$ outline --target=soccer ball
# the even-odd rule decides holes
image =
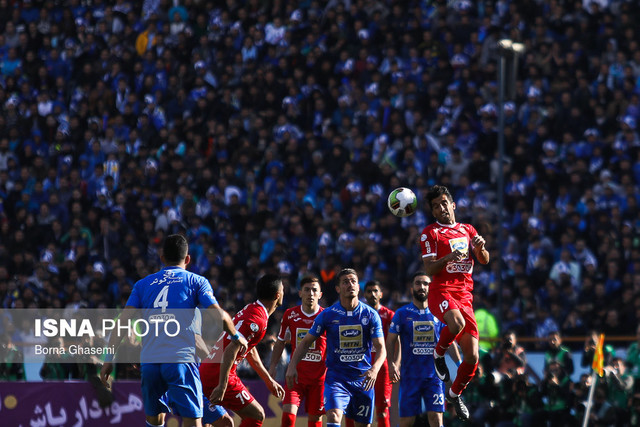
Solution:
[[[407,188],[401,187],[391,191],[388,197],[388,206],[392,214],[398,217],[406,217],[415,213],[417,206],[417,198],[413,191]]]

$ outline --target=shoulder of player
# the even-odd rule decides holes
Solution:
[[[283,319],[289,319],[295,317],[297,314],[297,310],[295,309],[299,309],[300,306],[295,306],[297,307],[293,307],[286,309],[283,315]]]
[[[473,234],[477,234],[477,232],[474,226],[470,224],[466,223],[459,223],[460,228],[461,228],[468,232],[469,233]]]
[[[434,233],[440,226],[436,223],[432,223],[424,228],[421,233],[421,235],[426,237],[427,236]]]
[[[366,304],[360,302],[361,308],[361,317],[376,317],[376,316],[381,319],[382,317],[380,313],[375,309]]]

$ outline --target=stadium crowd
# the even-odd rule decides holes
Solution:
[[[354,266],[363,283],[376,278],[390,290],[390,308],[408,302],[407,281],[421,265],[417,240],[428,219],[426,210],[400,220],[386,209],[386,195],[397,186],[412,187],[421,201],[430,184],[449,185],[457,203],[457,219],[474,224],[493,253],[503,253],[504,271],[497,261],[474,269],[476,306],[503,313],[502,330],[513,329],[518,336],[583,335],[596,328],[608,335],[633,335],[640,320],[640,192],[640,62],[639,5],[630,1],[499,0],[495,1],[280,1],[116,0],[20,1],[0,0],[0,303],[2,307],[122,307],[136,281],[159,268],[158,248],[166,235],[182,231],[188,236],[193,259],[190,269],[208,278],[224,307],[232,313],[254,299],[251,285],[262,272],[277,271],[285,278],[285,307],[297,303],[297,278],[316,271],[324,281],[324,307],[335,301],[334,280],[340,266]],[[527,49],[519,64],[514,97],[505,104],[505,221],[496,225],[497,123],[496,41],[504,37],[523,43]],[[497,227],[502,227],[506,238],[497,242]],[[498,299],[497,274],[505,286]]]

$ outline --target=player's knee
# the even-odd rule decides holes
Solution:
[[[456,334],[460,333],[464,328],[466,326],[466,322],[462,316],[455,316],[453,322],[449,325],[448,326],[450,327],[452,332]]]
[[[477,366],[479,362],[479,357],[478,353],[470,353],[472,354],[464,355],[464,362],[466,362],[468,364]]]
[[[257,413],[255,418],[257,421],[264,422],[265,418],[265,413],[263,408],[261,406],[260,409],[258,413]]]
[[[218,421],[213,424],[213,427],[234,427],[233,419],[227,414],[225,414],[225,415],[218,420]]]

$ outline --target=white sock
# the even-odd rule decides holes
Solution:
[[[160,425],[158,425],[152,424],[147,421],[146,424],[147,427],[163,427],[164,425],[164,423]]]
[[[459,395],[455,394],[450,388],[448,392],[450,397],[455,398],[459,397]]]

